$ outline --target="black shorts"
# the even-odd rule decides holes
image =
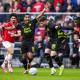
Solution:
[[[67,41],[66,40],[63,42],[59,41],[57,47],[57,52],[60,53],[67,53],[69,50],[69,46]]]
[[[25,43],[27,42],[22,42],[21,53],[23,54],[28,52],[32,52],[33,42],[29,42]]]
[[[56,40],[52,40],[48,42],[47,47],[48,48],[54,51],[58,50],[57,49],[57,41]]]

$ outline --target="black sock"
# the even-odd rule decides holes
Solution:
[[[29,63],[31,63],[33,59],[28,59],[29,61]]]
[[[48,63],[50,68],[54,67],[53,66],[53,64],[51,56],[47,53],[45,53],[45,57]]]
[[[55,56],[55,58],[54,58],[56,62],[60,67],[62,64],[63,57],[61,56]]]
[[[22,62],[25,70],[27,70],[27,60],[25,59],[23,59]]]

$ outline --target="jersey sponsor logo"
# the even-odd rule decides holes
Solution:
[[[56,44],[52,44],[51,47],[52,51],[53,50],[56,48]]]
[[[24,33],[29,33],[33,31],[29,28],[24,28]]]

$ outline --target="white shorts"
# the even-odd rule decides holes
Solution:
[[[10,41],[4,41],[2,42],[3,46],[3,47],[8,48],[12,46],[14,49],[14,43],[8,42]]]

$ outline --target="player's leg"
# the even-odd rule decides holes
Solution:
[[[13,72],[12,63],[11,65],[12,59],[12,58],[14,50],[14,45],[12,43],[8,42],[3,42],[3,46],[7,49],[7,53],[5,57],[4,61],[2,65],[3,68],[3,65],[5,69],[6,67],[7,62],[8,64],[8,68],[10,72]]]
[[[57,50],[57,57],[55,57],[55,59],[57,63],[59,66],[59,75],[62,75],[64,70],[63,59],[64,54],[67,52],[68,48],[67,49],[68,46],[66,40],[61,40],[63,41],[58,41]]]
[[[27,52],[28,63],[27,67],[30,68],[31,67],[31,63],[33,59],[33,51],[34,53],[33,48],[33,43],[29,43],[31,44],[28,44],[28,54]]]
[[[27,44],[22,43],[21,52],[21,61],[23,64],[24,69],[24,73],[28,73],[27,66],[28,61],[27,60]]]
[[[59,73],[60,71],[59,75],[61,75],[63,71],[62,68],[63,67],[64,67],[62,63],[63,57],[62,55],[58,55],[57,50],[56,40],[55,42],[54,40],[51,46],[52,51],[51,52],[51,56],[56,62],[59,66],[60,68],[60,69]]]
[[[8,66],[9,72],[13,72],[12,61],[13,54],[14,52],[14,47],[12,43],[11,47],[10,47],[7,49],[8,53]]]
[[[56,51],[51,51],[51,56],[56,62],[59,66],[60,72],[59,70],[59,75],[62,75],[64,67],[63,62],[62,64],[63,56],[61,55],[57,55]]]
[[[33,59],[33,53],[32,52],[29,52],[27,53],[28,63],[27,67],[28,69],[31,68],[31,63]]]
[[[45,54],[44,55],[48,63],[50,68],[51,68],[51,75],[55,73],[56,71],[53,66],[53,64],[52,59],[50,55],[50,49],[48,48],[45,49]]]
[[[27,64],[28,63],[27,58],[27,53],[23,53],[22,56],[22,61],[21,61],[23,64],[24,70],[24,74],[28,73]]]
[[[58,65],[61,66],[62,64],[62,56],[58,56],[57,49],[56,41],[53,41],[52,45],[51,43],[51,49],[52,49],[51,53],[51,57],[54,58]]]

